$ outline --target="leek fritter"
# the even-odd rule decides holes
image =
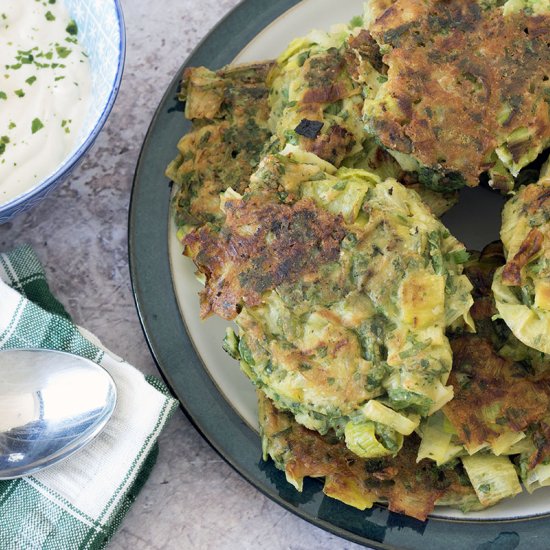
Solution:
[[[453,367],[450,379],[456,396],[442,410],[450,425],[446,435],[454,444],[455,456],[461,456],[467,471],[467,461],[475,457],[487,457],[481,460],[493,460],[498,457],[502,466],[506,465],[509,456],[520,466],[520,476],[529,491],[550,484],[550,474],[547,465],[550,460],[550,372],[548,368],[539,372],[532,368],[528,361],[518,362],[501,356],[489,340],[470,335],[450,340],[453,350]],[[491,486],[478,496],[483,503],[492,503],[517,493],[518,481],[515,473],[510,467],[499,490],[494,495],[495,487]],[[468,454],[455,447],[457,443],[463,446]],[[435,436],[435,441],[441,441],[440,437]],[[475,480],[470,476],[472,483],[476,486]]]
[[[176,225],[180,228],[180,237],[192,228],[208,221],[219,220],[222,216],[219,206],[220,193],[231,187],[240,192],[248,183],[249,177],[259,162],[261,151],[271,135],[268,126],[269,108],[266,81],[272,63],[261,63],[231,67],[226,67],[216,72],[203,68],[192,68],[185,71],[180,99],[185,102],[185,115],[192,123],[192,128],[178,143],[179,156],[167,167],[167,175],[176,185],[173,207]]]
[[[371,65],[381,62],[376,44],[367,31],[360,32],[349,26],[341,25],[326,33],[317,30],[302,38],[295,39],[278,59],[269,76],[271,114],[270,127],[282,147],[289,142],[311,152],[336,166],[340,166],[345,158],[360,152],[367,137],[362,124],[363,87],[375,89],[379,86],[378,78],[379,74]],[[358,82],[359,76],[364,82]]]
[[[455,428],[459,438],[471,453],[486,445],[495,445],[503,434],[514,432],[518,434],[518,441],[526,434],[519,434],[546,415],[550,402],[550,396],[546,385],[550,380],[543,381],[533,376],[525,366],[499,356],[490,341],[473,335],[469,335],[450,340],[453,351],[453,367],[449,381],[454,386],[455,398],[444,407],[444,412]]]
[[[264,459],[271,457],[278,468],[284,471],[288,481],[301,491],[304,477],[324,478],[324,492],[329,496],[361,510],[372,507],[375,502],[387,502],[391,511],[405,514],[423,521],[434,508],[435,503],[459,507],[464,511],[483,508],[459,463],[453,467],[437,468],[429,459],[416,463],[418,440],[414,435],[408,438],[400,454],[394,458],[365,459],[353,454],[332,432],[323,436],[298,424],[289,413],[278,410],[262,392],[258,392],[259,404],[259,417]]]
[[[494,171],[496,183],[516,176],[521,168],[533,160],[550,142],[550,83],[548,76],[550,61],[550,12],[547,4],[512,0],[506,3],[469,0],[432,0],[421,2],[406,0],[370,0],[366,9],[368,30],[377,41],[384,55],[383,62],[388,66],[387,80],[373,97],[366,97],[364,114],[367,127],[404,165],[417,164],[424,183],[450,189],[465,184],[476,186],[483,171]]]
[[[364,169],[376,174],[383,179],[391,177],[415,189],[436,216],[440,216],[456,203],[459,194],[451,190],[444,192],[430,190],[420,183],[417,172],[407,173],[391,155],[379,144],[378,139],[365,131],[362,115],[365,96],[374,97],[381,84],[386,80],[386,71],[378,46],[366,29],[349,25],[338,25],[329,32],[314,31],[304,37],[295,39],[277,60],[268,77],[271,111],[269,124],[274,137],[271,150],[280,150],[287,144],[297,145],[302,149],[313,153],[337,167],[344,166]]]
[[[515,338],[503,321],[495,317],[497,312],[491,289],[494,274],[505,262],[502,245],[498,242],[489,245],[480,253],[472,253],[464,271],[474,285],[474,304],[470,310],[476,323],[477,335],[456,334],[451,336],[451,346],[453,350],[453,367],[449,381],[454,386],[454,398],[437,413],[422,423],[419,429],[422,436],[418,459],[430,458],[440,466],[458,458],[462,460],[481,502],[487,506],[518,492],[518,479],[509,457],[520,466],[521,479],[530,491],[550,483],[550,475],[545,465],[550,459],[550,356],[528,347]],[[489,474],[494,467],[499,473]]]
[[[550,371],[550,355],[537,350],[526,345],[516,338],[504,321],[499,317],[492,288],[495,272],[506,263],[502,242],[498,241],[488,244],[481,253],[471,252],[469,261],[464,265],[464,273],[474,286],[473,292],[474,302],[470,312],[475,322],[477,335],[491,342],[492,346],[499,356],[524,365],[531,373],[540,374],[546,371]]]
[[[445,386],[451,365],[451,353],[444,329],[468,319],[471,284],[461,273],[467,254],[462,246],[421,202],[417,194],[391,179],[383,181],[368,172],[343,168],[338,170],[312,154],[291,148],[282,154],[265,157],[243,196],[229,190],[222,200],[227,222],[219,228],[208,224],[190,233],[184,240],[187,252],[207,279],[202,296],[202,315],[213,313],[235,320],[239,328],[238,336],[229,331],[225,348],[241,361],[242,370],[281,408],[292,411],[299,423],[323,433],[332,428],[345,437],[349,448],[368,457],[398,453],[405,435],[412,433],[420,417],[432,413],[452,398],[452,388]]]
[[[501,243],[497,242],[487,246],[482,253],[472,257],[463,270],[474,285],[474,304],[470,310],[476,323],[477,334],[452,336],[451,341],[453,352],[453,368],[450,378],[455,394],[454,399],[444,407],[443,411],[450,420],[461,441],[470,452],[489,446],[494,450],[515,439],[511,432],[518,434],[518,441],[548,414],[550,405],[550,356],[529,348],[515,338],[506,325],[496,315],[497,311],[491,289],[494,273],[500,269],[505,260]]]
[[[517,338],[527,345],[546,354],[550,354],[550,175],[545,175],[536,183],[520,188],[517,194],[508,201],[503,209],[501,237],[506,252],[507,264],[496,272],[493,285],[497,310]]]

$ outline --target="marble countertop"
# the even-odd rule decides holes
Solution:
[[[25,242],[34,247],[44,265],[53,290],[79,324],[94,332],[108,347],[147,374],[159,375],[144,338],[134,305],[129,275],[127,249],[127,218],[133,175],[141,144],[154,111],[164,91],[188,54],[222,16],[237,4],[237,0],[123,0],[127,33],[126,67],[118,100],[104,129],[94,146],[70,180],[37,207],[0,227],[0,250],[5,251]],[[150,478],[109,546],[110,550],[199,549],[303,549],[360,549],[356,545],[325,532],[293,515],[265,497],[224,462],[193,427],[182,412],[178,410],[160,438],[160,456]]]

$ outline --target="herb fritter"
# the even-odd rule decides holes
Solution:
[[[507,264],[496,272],[493,287],[498,312],[518,339],[528,346],[550,355],[550,173],[535,183],[522,187],[506,204],[503,210],[501,236],[505,248]]]
[[[387,79],[375,95],[366,98],[364,114],[368,130],[406,166],[417,164],[423,183],[445,188],[455,188],[466,183],[471,186],[477,186],[481,172],[495,171],[495,184],[508,187],[513,176],[550,144],[550,14],[547,3],[511,0],[507,2],[464,0],[430,0],[422,2],[407,0],[370,0],[366,9],[368,30],[377,41],[384,55],[383,62],[388,66]]]
[[[213,312],[237,322],[240,334],[229,333],[225,348],[240,359],[243,371],[280,407],[292,411],[299,422],[323,433],[332,428],[345,436],[349,447],[361,455],[376,456],[397,453],[406,434],[412,433],[420,417],[434,412],[452,397],[452,390],[445,385],[451,365],[451,352],[444,329],[469,317],[471,284],[460,272],[467,257],[463,247],[426,208],[417,195],[392,179],[383,181],[368,172],[343,168],[337,169],[313,155],[290,147],[285,154],[267,156],[251,179],[251,185],[242,196],[228,190],[222,204],[228,218],[221,228],[208,224],[191,232],[184,240],[185,253],[193,259],[207,280],[201,297],[203,316]]]
[[[419,441],[415,435],[408,437],[399,455],[392,457],[365,459],[354,454],[332,433],[321,435],[298,424],[289,413],[278,410],[262,392],[258,392],[260,427],[264,459],[271,457],[277,467],[285,472],[288,481],[301,491],[304,477],[324,478],[324,494],[362,510],[373,506],[374,502],[387,502],[391,511],[408,515],[424,521],[436,504],[460,507],[464,512],[483,508],[459,462],[439,469],[429,459],[416,463]]]
[[[453,366],[449,380],[454,389],[454,398],[437,413],[422,423],[420,427],[422,438],[419,450],[419,459],[430,458],[440,466],[459,458],[463,461],[481,502],[487,506],[494,504],[503,498],[515,495],[519,491],[518,477],[509,459],[517,465],[523,482],[530,491],[550,483],[550,472],[545,464],[550,460],[550,355],[546,355],[526,346],[515,338],[502,320],[494,317],[497,311],[491,289],[494,274],[505,262],[501,243],[497,242],[487,246],[481,253],[473,253],[464,271],[474,285],[474,304],[471,311],[476,323],[477,335],[456,334],[452,336]]]
[[[173,204],[174,218],[181,237],[194,227],[209,221],[216,221],[223,217],[219,207],[220,193],[231,187],[238,191],[242,191],[256,167],[265,144],[271,136],[268,126],[269,111],[266,79],[272,63],[265,63],[228,67],[215,72],[202,67],[185,70],[180,99],[185,102],[185,117],[192,121],[192,129],[182,137],[178,144],[179,155],[167,168],[166,175],[177,185]]]

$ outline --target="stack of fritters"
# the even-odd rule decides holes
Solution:
[[[464,511],[478,510],[520,492],[518,474],[529,491],[550,484],[550,371],[550,356],[534,352],[516,339],[502,321],[491,319],[496,312],[490,289],[494,273],[504,262],[501,243],[495,243],[480,253],[474,253],[464,271],[474,283],[475,302],[472,310],[478,329],[478,334],[458,334],[452,337],[453,367],[449,380],[454,388],[454,399],[422,423],[419,430],[420,440],[413,436],[406,438],[402,451],[394,458],[361,458],[351,453],[333,431],[323,436],[298,424],[289,414],[279,410],[260,392],[260,423],[264,450],[286,474],[288,481],[300,489],[303,477],[324,477],[326,494],[361,509],[372,506],[373,502],[388,502],[389,508],[421,519],[431,512],[435,504],[460,507]]]
[[[174,217],[185,252],[195,263],[205,287],[201,294],[201,316],[216,314],[237,324],[238,332],[229,329],[223,345],[258,389],[264,457],[270,456],[299,490],[304,476],[325,477],[324,492],[362,510],[382,500],[392,509],[424,520],[436,503],[458,506],[467,511],[486,507],[521,491],[520,478],[530,491],[550,483],[550,182],[544,170],[539,182],[520,188],[503,209],[502,241],[469,258],[464,248],[436,218],[456,202],[458,187],[478,184],[481,173],[488,172],[492,187],[512,191],[518,172],[550,144],[549,73],[550,9],[546,2],[474,0],[370,0],[364,17],[293,41],[277,61],[218,70],[187,69],[180,95],[193,128],[178,143],[179,154],[166,173],[175,182]]]

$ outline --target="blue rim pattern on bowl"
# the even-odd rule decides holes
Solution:
[[[67,178],[83,159],[102,129],[113,107],[120,88],[124,68],[126,49],[126,38],[124,17],[120,0],[113,0],[118,26],[118,62],[116,72],[112,81],[110,93],[101,113],[91,131],[86,138],[72,153],[53,174],[31,189],[0,206],[0,224],[8,221],[16,215],[33,207],[43,199]]]

